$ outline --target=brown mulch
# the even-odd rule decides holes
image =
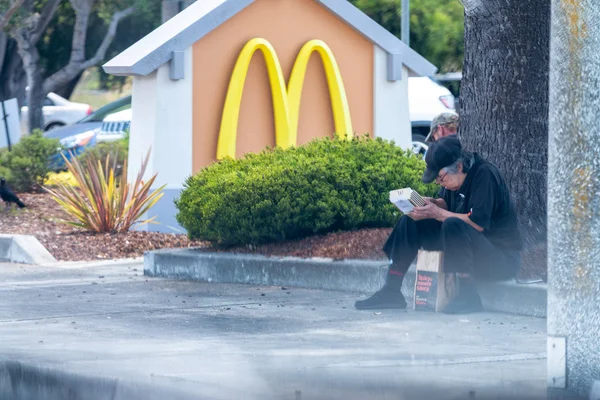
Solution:
[[[344,232],[312,237],[306,239],[253,247],[244,246],[226,249],[214,249],[206,242],[190,240],[186,235],[165,233],[133,231],[125,233],[111,234],[98,234],[86,232],[56,221],[67,217],[58,204],[47,194],[30,194],[24,193],[18,195],[27,206],[25,209],[7,208],[0,202],[0,233],[34,235],[58,261],[77,261],[137,257],[142,256],[144,251],[168,248],[204,247],[208,250],[261,254],[277,256],[320,257],[339,259],[349,258],[368,259],[380,259],[385,256],[380,250],[391,229],[367,229],[354,232]]]
[[[7,234],[15,234],[34,235],[58,261],[79,261],[137,257],[142,256],[144,251],[165,248],[206,246],[206,243],[191,241],[184,235],[134,231],[125,233],[113,234],[98,234],[86,232],[56,221],[67,217],[58,204],[47,194],[19,194],[20,199],[28,206],[23,209],[18,209],[14,206],[9,209],[5,208],[3,203],[0,203],[0,233]]]
[[[365,229],[354,231],[349,231],[309,237],[304,239],[262,245],[255,247],[251,246],[235,247],[226,250],[230,252],[249,253],[277,256],[308,257],[314,257],[331,258],[336,260],[349,259],[360,259],[385,260],[385,255],[381,249],[391,231],[390,227],[380,229]]]
[[[358,259],[385,260],[385,256],[381,249],[392,229],[387,228],[375,229],[364,229],[355,231],[334,233],[302,239],[256,246],[242,246],[224,249],[213,248],[206,242],[190,240],[186,235],[165,233],[133,231],[125,233],[111,234],[96,234],[83,231],[56,221],[67,217],[58,204],[47,194],[19,194],[20,199],[28,206],[24,209],[6,208],[0,201],[0,233],[34,235],[58,261],[79,261],[139,257],[146,251],[167,248],[202,247],[210,251],[224,251],[238,253],[251,253],[269,256],[318,257],[336,259]],[[545,265],[537,268],[531,259],[545,259],[545,252],[538,251],[523,255],[523,268],[519,275],[521,279],[542,277],[546,281]]]

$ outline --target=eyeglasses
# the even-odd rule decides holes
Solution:
[[[441,176],[438,175],[436,178],[436,182],[439,183],[443,183],[445,178],[448,174],[448,171],[447,171]]]

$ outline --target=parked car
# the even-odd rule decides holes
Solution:
[[[130,108],[107,116],[103,121],[96,138],[98,142],[109,141],[115,141],[124,138],[128,131],[131,123],[132,115],[132,110]]]
[[[452,73],[439,74],[434,76],[435,81],[447,88],[448,88],[450,92],[454,95],[455,99],[457,99],[456,103],[458,103],[458,99],[460,94],[460,87],[462,79],[462,72],[450,72]]]
[[[408,82],[409,102],[409,110],[412,128],[412,134],[413,152],[422,154],[428,149],[425,140],[429,132],[431,123],[434,117],[443,112],[455,112],[455,98],[448,89],[429,77],[410,77]]]
[[[50,138],[59,139],[65,150],[54,155],[51,160],[51,168],[54,170],[62,170],[66,168],[64,161],[61,154],[63,154],[70,160],[72,155],[76,156],[82,153],[86,149],[96,144],[96,136],[103,123],[104,119],[114,113],[131,108],[131,94],[101,107],[95,112],[84,118],[72,125],[55,129],[45,133],[44,136]]]
[[[72,124],[91,114],[92,110],[91,106],[87,104],[72,102],[52,92],[47,95],[44,101],[42,110],[43,114],[43,130],[48,131],[63,126]],[[21,127],[23,134],[29,134],[28,121],[28,106],[26,100],[24,104],[21,108]]]

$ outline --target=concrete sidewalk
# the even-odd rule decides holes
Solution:
[[[545,356],[546,346],[545,319],[489,313],[461,316],[404,311],[360,312],[353,309],[353,303],[360,296],[349,293],[276,287],[264,287],[171,281],[144,277],[141,265],[44,267],[0,263],[0,399],[58,399],[68,391],[76,399],[368,399],[546,399]],[[20,365],[1,361],[19,361]]]

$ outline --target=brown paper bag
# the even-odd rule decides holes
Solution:
[[[419,250],[417,258],[414,303],[414,309],[418,311],[430,311],[441,312],[457,293],[456,274],[443,272],[443,252]]]

